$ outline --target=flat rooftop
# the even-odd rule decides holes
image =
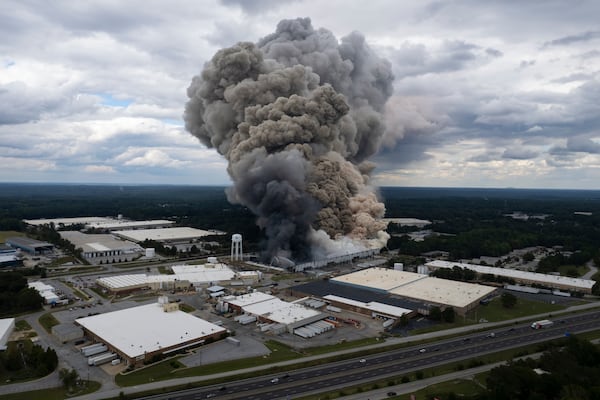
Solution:
[[[332,281],[345,284],[348,284],[386,291],[426,278],[426,275],[403,271],[399,271],[391,269],[374,267],[329,279]]]
[[[257,291],[239,296],[230,296],[224,299],[229,303],[236,306],[243,308],[247,306],[265,301],[271,300],[274,296],[261,292]]]
[[[219,264],[189,265],[172,266],[171,268],[178,279],[188,281],[193,284],[202,284],[206,283],[208,284],[223,281],[229,281],[235,277],[235,272],[225,264],[217,263]]]
[[[175,224],[175,221],[163,220],[149,220],[135,221],[119,219],[115,219],[113,220],[94,222],[86,224],[86,227],[101,229],[115,230],[117,229],[121,230],[129,228],[141,227],[160,226],[167,226]]]
[[[415,281],[407,285],[393,289],[390,293],[396,295],[424,301],[447,305],[454,307],[462,308],[487,296],[496,290],[496,288],[477,284],[427,277],[427,278]]]
[[[41,219],[32,219],[22,220],[27,224],[36,226],[53,224],[57,227],[61,225],[63,226],[78,225],[80,224],[85,225],[95,223],[114,221],[114,218],[104,217],[76,217],[72,218],[63,218]]]
[[[225,328],[221,327],[182,311],[164,312],[159,302],[147,305],[141,306],[79,319],[76,322],[116,348],[131,358],[142,356],[146,353],[154,352],[161,349],[175,346],[219,332],[225,332]]]
[[[188,227],[175,227],[171,228],[146,229],[130,230],[123,230],[115,231],[114,234],[120,237],[137,242],[141,242],[146,240],[161,241],[167,241],[188,240],[200,238],[213,235],[222,234],[214,231],[201,230],[199,229]]]
[[[148,282],[148,278],[146,274],[124,274],[126,275],[121,275],[106,277],[102,277],[95,280],[100,285],[106,288],[113,289],[125,288],[132,287],[140,287],[145,286]]]
[[[119,250],[125,253],[132,251],[137,251],[141,252],[143,248],[134,242],[118,239],[110,234],[87,234],[77,231],[60,231],[59,233],[62,238],[70,242],[77,247],[80,247],[84,253],[93,252],[98,252]]]
[[[387,222],[392,223],[398,224],[402,226],[413,226],[422,227],[431,224],[432,222],[428,220],[424,220],[415,218],[383,218],[383,221]]]
[[[377,302],[374,301],[370,302],[363,302],[352,299],[347,298],[334,295],[327,295],[323,297],[324,299],[363,308],[365,309],[399,318],[403,315],[412,312],[413,310]]]
[[[512,269],[491,267],[472,264],[435,260],[425,264],[426,266],[434,268],[452,268],[456,266],[474,271],[481,274],[488,274],[532,281],[553,285],[561,285],[570,286],[575,288],[590,289],[594,286],[595,281],[593,280],[552,275]]]

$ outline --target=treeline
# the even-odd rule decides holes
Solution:
[[[0,231],[5,230],[24,231],[25,227],[21,220],[26,219],[92,216],[116,216],[120,214],[133,220],[164,219],[172,220],[183,226],[189,226],[201,229],[214,229],[229,233],[241,233],[244,237],[244,247],[257,243],[262,239],[262,233],[255,223],[255,217],[246,207],[230,204],[227,200],[224,187],[178,186],[126,186],[94,185],[58,185],[0,184]],[[51,238],[43,239],[53,243]]]
[[[54,349],[50,348],[45,349],[29,340],[21,340],[23,341],[9,342],[6,351],[0,353],[0,364],[6,372],[3,374],[8,376],[10,380],[21,380],[42,377],[54,371],[58,364],[58,358]]]
[[[8,272],[0,273],[0,315],[3,316],[13,315],[29,311],[33,311],[41,309],[43,303],[43,299],[35,289],[28,288],[27,283],[27,278],[18,272]]]
[[[429,393],[427,399],[435,399],[496,400],[591,400],[600,398],[600,352],[596,346],[585,340],[571,336],[558,345],[545,346],[550,348],[544,352],[538,360],[530,358],[513,361],[508,364],[493,368],[486,379],[485,389],[481,389],[482,393],[468,396],[458,395],[450,391]]]

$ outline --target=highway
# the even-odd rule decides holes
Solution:
[[[223,385],[209,386],[169,393],[165,395],[144,397],[148,399],[193,400],[209,398],[220,400],[247,399],[247,400],[290,399],[311,393],[320,392],[351,386],[360,383],[378,380],[457,361],[470,359],[490,353],[565,336],[566,333],[579,333],[600,328],[600,310],[576,315],[555,318],[553,327],[533,331],[529,323],[464,335],[453,338],[376,354],[359,358],[271,375],[229,382]]]

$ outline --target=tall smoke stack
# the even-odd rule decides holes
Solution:
[[[384,245],[388,238],[382,218],[386,210],[368,181],[373,165],[366,160],[377,151],[384,132],[383,114],[385,103],[392,93],[393,77],[389,63],[375,55],[361,34],[354,32],[338,41],[330,31],[323,29],[314,30],[309,18],[280,21],[275,32],[254,44],[246,41],[218,51],[206,65],[200,75],[194,77],[187,93],[189,98],[184,113],[186,129],[208,147],[214,148],[228,160],[228,172],[234,185],[227,189],[228,201],[247,206],[257,217],[257,223],[264,231],[268,240],[263,255],[265,259],[281,256],[304,260],[337,253]]]

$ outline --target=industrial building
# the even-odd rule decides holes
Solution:
[[[48,225],[57,228],[63,228],[78,225],[82,225],[87,229],[93,229],[110,231],[114,230],[133,229],[140,229],[163,228],[172,226],[176,222],[165,220],[156,220],[134,221],[125,219],[120,215],[116,217],[82,217],[66,218],[38,219],[24,220],[28,225],[37,226]]]
[[[294,332],[294,330],[324,319],[326,315],[314,309],[310,308],[298,303],[290,303],[283,301],[276,297],[265,293],[256,291],[251,293],[239,296],[229,296],[223,297],[220,301],[220,307],[224,307],[238,314],[244,314],[250,317],[252,321],[256,320],[263,323],[279,324],[285,327],[288,332]]]
[[[54,248],[53,244],[32,239],[25,237],[19,236],[17,237],[11,237],[6,239],[5,243],[15,249],[19,249],[28,253],[32,255],[38,255],[47,254],[52,252]]]
[[[452,307],[460,315],[465,315],[467,311],[477,306],[480,300],[489,296],[496,291],[496,288],[482,285],[432,278],[422,274],[374,267],[330,279],[334,282],[354,287],[358,287],[381,293],[386,293],[393,296],[420,302],[427,306]],[[422,313],[427,313],[426,309],[418,309]]]
[[[169,303],[163,296],[159,302],[108,313],[78,319],[74,322],[83,328],[85,335],[95,342],[104,343],[109,351],[115,353],[129,365],[137,366],[161,356],[166,356],[227,337],[226,329],[179,310],[176,303]]]
[[[211,262],[201,265],[176,265],[171,267],[173,274],[168,275],[160,274],[149,275],[145,274],[126,274],[97,278],[96,284],[113,294],[123,295],[142,290],[183,290],[211,286],[218,284],[249,285],[257,282],[263,274],[259,271],[244,271],[236,272],[224,264],[218,263],[216,258],[208,257]]]
[[[59,296],[55,292],[55,288],[40,281],[36,281],[34,282],[29,282],[28,287],[36,290],[44,299],[44,303],[50,305],[57,304],[60,300]]]
[[[189,289],[191,285],[189,281],[178,279],[177,275],[157,275],[135,274],[126,274],[107,277],[103,277],[96,279],[96,284],[105,289],[111,294],[124,295],[141,290],[182,290]]]
[[[15,318],[5,318],[0,320],[0,350],[6,350],[8,340],[15,328]]]
[[[326,295],[322,298],[327,301],[331,306],[363,314],[370,315],[373,317],[379,317],[391,319],[397,319],[405,315],[409,317],[416,315],[416,310],[408,309],[374,301],[364,302],[343,297],[335,295]]]
[[[5,244],[0,244],[0,268],[7,267],[13,267],[22,266],[22,260],[18,256],[17,249],[11,247]]]
[[[174,228],[152,229],[120,230],[113,232],[117,236],[137,243],[149,240],[164,243],[175,243],[185,241],[199,240],[207,236],[225,234],[221,232],[202,230],[189,227],[172,227]]]
[[[145,249],[135,243],[129,241],[117,239],[111,235],[107,234],[87,234],[77,231],[60,231],[59,233],[62,238],[70,242],[77,248],[82,249],[82,255],[90,264],[101,264],[125,262],[134,260],[145,254]]]
[[[548,288],[562,290],[591,294],[592,288],[595,284],[594,280],[575,278],[517,270],[513,269],[492,267],[472,264],[436,260],[424,264],[428,269],[434,270],[442,268],[447,269],[451,269],[456,266],[457,267],[474,271],[481,275],[491,275],[505,277],[513,279],[517,283],[528,285],[532,284],[541,285]]]

